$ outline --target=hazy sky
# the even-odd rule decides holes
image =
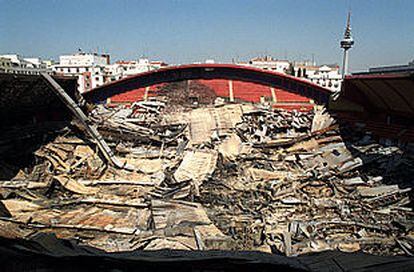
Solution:
[[[318,63],[341,63],[342,52],[338,46],[344,31],[347,10],[350,6],[352,10],[352,27],[355,41],[355,45],[350,54],[350,71],[362,70],[371,66],[391,64],[404,64],[414,58],[414,0],[287,0],[283,1],[247,0],[151,0],[145,1],[107,0],[25,0],[0,0],[0,53],[17,53],[29,56],[40,56],[46,58],[56,58],[61,54],[73,53],[79,48],[89,51],[98,49],[110,53],[113,59],[135,59],[143,55],[153,59],[161,59],[171,63],[186,63],[208,59],[225,62],[230,62],[233,58],[237,60],[246,60],[253,56],[268,54],[278,58],[287,58],[291,60],[311,59],[313,53]]]

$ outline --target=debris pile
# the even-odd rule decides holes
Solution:
[[[163,99],[171,108],[171,105],[175,111],[177,107],[178,108],[193,107],[199,105],[212,105],[217,97],[215,91],[210,87],[195,81],[187,80],[189,81],[174,82],[170,83],[160,86],[157,92],[157,99]]]
[[[172,111],[164,101],[136,102],[129,107],[107,108],[99,104],[89,115],[89,121],[97,129],[121,162],[132,167],[125,169],[112,166],[106,161],[95,144],[75,122],[69,130],[39,148],[30,167],[22,168],[13,179],[0,182],[0,237],[31,239],[36,233],[55,233],[59,238],[76,239],[80,244],[96,247],[110,252],[140,249],[146,250],[167,249],[202,250],[216,249],[231,250],[258,250],[291,256],[326,250],[361,251],[381,255],[412,255],[414,251],[414,215],[412,209],[412,178],[414,170],[414,146],[379,142],[363,131],[350,131],[340,125],[322,108],[316,108],[313,113],[290,112],[260,108],[250,104],[230,104],[217,107],[210,106]]]

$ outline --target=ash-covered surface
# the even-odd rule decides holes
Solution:
[[[168,106],[166,110],[173,111],[170,109],[176,110],[177,107],[184,108],[193,107],[199,105],[212,105],[217,97],[215,91],[211,88],[196,81],[187,80],[189,81],[182,81],[170,83],[160,86],[157,91],[157,95],[158,99],[164,99],[164,100]]]
[[[248,104],[229,104],[171,111],[168,104],[158,101],[137,102],[130,107],[108,108],[97,106],[89,116],[91,125],[96,126],[113,151],[129,170],[115,168],[106,162],[91,138],[75,123],[63,130],[51,141],[46,141],[34,153],[34,159],[24,167],[10,160],[1,162],[1,176],[9,178],[0,183],[0,236],[9,239],[30,239],[40,233],[54,233],[58,238],[75,240],[78,245],[87,246],[110,252],[169,249],[180,250],[252,250],[291,256],[328,250],[371,253],[378,255],[412,255],[414,243],[412,200],[414,149],[412,144],[399,144],[389,141],[378,142],[369,133],[346,129],[320,107],[312,113],[288,112],[261,108]]]

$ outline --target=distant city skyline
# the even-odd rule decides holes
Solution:
[[[212,59],[220,62],[245,61],[256,56],[270,55],[279,59],[302,60],[315,58],[318,63],[334,63],[341,64],[342,52],[339,46],[345,27],[348,8],[352,10],[351,24],[356,46],[350,50],[350,71],[353,72],[367,69],[374,66],[404,64],[414,59],[414,14],[414,0],[379,0],[353,1],[347,0],[249,1],[245,0],[225,1],[187,1],[108,1],[100,0],[78,1],[12,1],[0,0],[0,53],[16,53],[28,56],[58,59],[58,55],[75,53],[79,47],[86,51],[97,51],[109,53],[113,60],[136,59],[141,56],[163,60],[169,63],[188,63]]]

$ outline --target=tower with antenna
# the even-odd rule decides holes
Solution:
[[[341,48],[344,50],[343,60],[342,73],[342,77],[344,78],[348,73],[348,50],[352,48],[354,44],[354,41],[351,34],[351,30],[350,21],[351,13],[349,10],[347,18],[347,23],[345,31],[344,36],[340,43]]]

